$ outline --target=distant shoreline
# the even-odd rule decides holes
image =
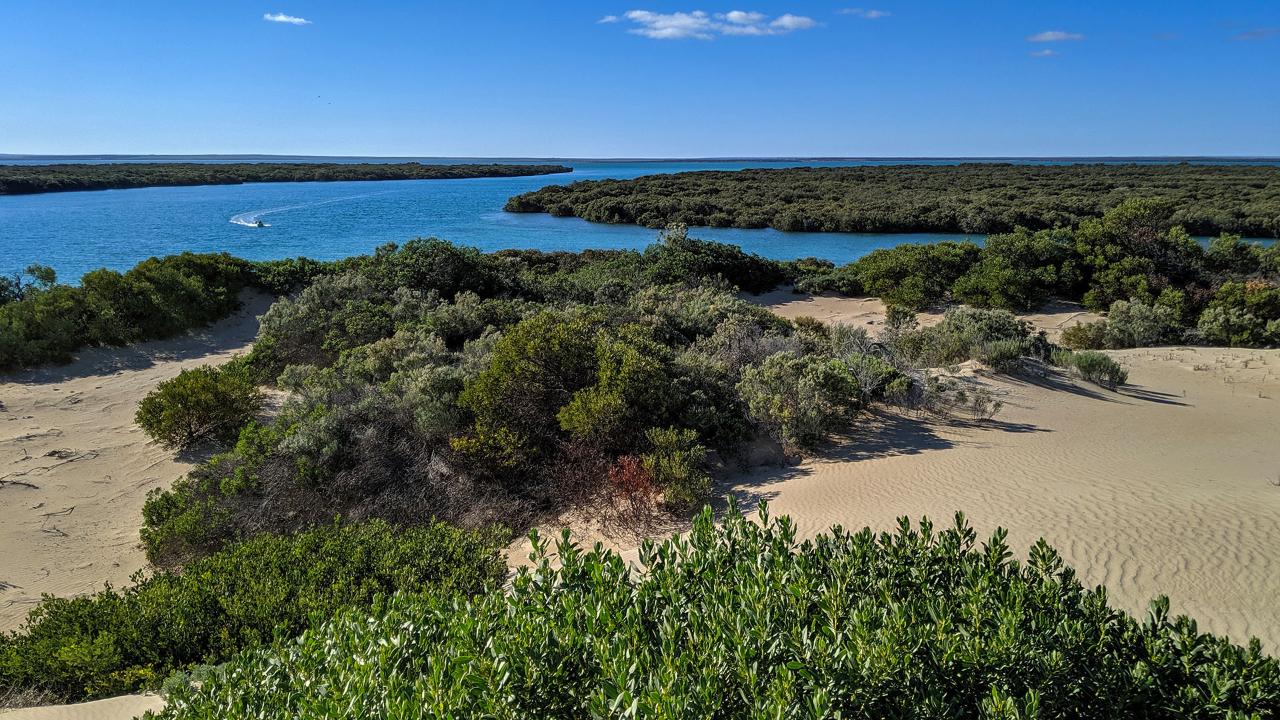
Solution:
[[[0,165],[62,164],[73,163],[99,164],[120,163],[166,163],[173,162],[207,164],[238,163],[392,163],[425,162],[445,164],[598,162],[781,162],[900,162],[1075,163],[1232,164],[1280,164],[1280,156],[1251,155],[1229,156],[1207,155],[1132,155],[1060,156],[854,156],[828,155],[809,156],[799,155],[755,156],[642,157],[503,156],[394,156],[257,154],[113,154],[109,153],[68,155],[0,153]]]
[[[369,181],[519,177],[573,172],[571,167],[560,165],[454,163],[427,165],[415,162],[397,163],[157,163],[62,163],[58,164],[0,165],[0,196],[95,190],[218,185],[235,185],[249,183]]]

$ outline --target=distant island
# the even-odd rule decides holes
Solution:
[[[446,164],[430,165],[408,162],[393,164],[369,163],[250,163],[228,164],[196,163],[124,163],[102,164],[12,165],[0,166],[0,195],[34,194],[52,192],[171,186],[226,185],[259,182],[364,181],[427,179],[451,179],[528,176],[571,172],[572,168],[563,165],[537,164]]]
[[[906,233],[911,232],[1006,233],[1019,226],[1034,230],[1074,225],[1087,218],[1099,217],[1128,198],[1141,197],[1170,201],[1176,208],[1172,221],[1195,235],[1215,235],[1225,232],[1251,237],[1280,237],[1280,167],[1241,165],[1070,164],[1056,165],[964,163],[955,165],[908,165],[703,171],[643,176],[630,180],[583,181],[561,186],[551,186],[510,198],[505,207],[508,212],[543,212],[558,216],[574,216],[594,222],[662,227],[672,223],[710,227],[771,228],[788,231]]]

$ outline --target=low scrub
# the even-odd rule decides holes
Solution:
[[[1015,561],[1001,529],[982,545],[960,515],[949,529],[902,521],[894,533],[832,531],[800,545],[789,519],[751,523],[732,511],[720,528],[705,510],[689,535],[644,548],[641,572],[631,572],[623,558],[598,546],[588,552],[564,539],[555,565],[539,540],[536,569],[520,571],[509,594],[496,593],[458,603],[433,597],[394,597],[373,613],[347,612],[315,632],[237,657],[196,684],[177,684],[161,717],[170,720],[229,720],[270,717],[343,718],[361,717],[660,718],[717,717],[1241,718],[1270,716],[1280,710],[1280,666],[1253,642],[1246,648],[1198,631],[1193,619],[1169,616],[1167,599],[1156,600],[1142,621],[1111,607],[1104,589],[1087,589],[1053,549],[1040,540],[1025,564]]]
[[[1052,360],[1054,364],[1069,370],[1074,374],[1089,382],[1111,388],[1127,383],[1128,372],[1113,359],[1104,353],[1089,350],[1076,352],[1061,350],[1053,354]]]
[[[224,442],[234,441],[241,429],[261,410],[262,396],[247,367],[243,362],[234,361],[223,367],[204,366],[181,371],[178,376],[161,383],[140,402],[135,418],[137,423],[153,439],[171,448],[186,448],[208,440]]]
[[[363,524],[319,527],[293,536],[262,535],[190,564],[180,572],[160,572],[149,577],[135,576],[135,585],[121,591],[109,587],[91,595],[69,599],[46,597],[30,614],[23,630],[0,637],[0,686],[43,691],[67,702],[153,687],[171,671],[195,664],[222,662],[243,649],[270,643],[275,637],[293,637],[309,627],[313,619],[325,619],[345,608],[369,608],[379,594],[431,591],[446,597],[475,594],[493,586],[506,572],[497,551],[506,535],[501,532],[473,533],[438,524],[408,529],[375,522]]]

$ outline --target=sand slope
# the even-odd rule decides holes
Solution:
[[[168,484],[191,468],[195,458],[176,459],[171,452],[150,442],[132,421],[138,401],[162,381],[188,367],[223,362],[248,349],[258,330],[257,318],[271,303],[270,296],[246,293],[244,306],[233,317],[182,337],[121,348],[87,349],[71,364],[0,377],[0,501],[6,509],[0,531],[0,631],[16,628],[43,593],[68,596],[100,589],[105,581],[121,586],[145,561],[137,542],[145,493]]]
[[[7,712],[0,711],[0,716],[7,720],[127,720],[137,717],[150,710],[159,711],[163,709],[165,702],[157,695],[128,695],[97,701],[70,705],[38,707],[15,710]]]
[[[892,416],[866,417],[862,428],[825,455],[792,467],[754,469],[735,478],[730,487],[748,508],[766,498],[774,514],[790,514],[807,535],[836,525],[890,529],[898,516],[930,516],[937,524],[950,523],[954,512],[961,509],[984,537],[997,526],[1008,528],[1010,545],[1020,557],[1041,536],[1059,549],[1087,585],[1105,584],[1116,606],[1142,614],[1152,596],[1169,594],[1174,611],[1198,618],[1202,628],[1244,642],[1257,635],[1274,654],[1280,647],[1280,462],[1280,351],[1240,351],[1213,349],[1149,349],[1113,353],[1130,368],[1131,387],[1113,393],[1082,384],[1000,378],[983,379],[1006,401],[1005,411],[988,423],[924,423]]]

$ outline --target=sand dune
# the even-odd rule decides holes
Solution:
[[[182,337],[121,348],[100,348],[83,351],[73,363],[0,377],[0,501],[7,509],[0,537],[0,631],[16,628],[44,592],[67,597],[100,589],[105,581],[120,586],[146,562],[138,544],[142,505],[149,490],[166,486],[191,468],[196,457],[175,458],[171,452],[150,442],[132,421],[138,401],[162,381],[189,367],[222,362],[248,350],[258,330],[257,316],[270,307],[270,296],[246,293],[244,306],[233,317]]]

